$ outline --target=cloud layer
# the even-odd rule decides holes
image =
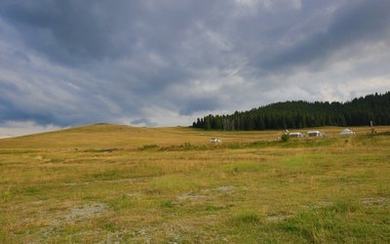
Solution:
[[[288,99],[326,100],[344,100],[371,92],[383,92],[390,89],[390,71],[388,67],[390,60],[390,2],[386,0],[331,0],[327,1],[291,0],[216,0],[205,1],[185,0],[119,0],[114,2],[106,0],[65,1],[59,0],[3,0],[0,4],[0,125],[12,121],[31,121],[35,124],[65,126],[84,123],[101,122],[131,123],[139,125],[164,125],[189,124],[195,117],[211,112],[230,112]]]

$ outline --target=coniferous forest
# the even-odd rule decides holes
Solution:
[[[193,128],[202,128],[206,130],[254,130],[298,128],[326,126],[356,126],[369,125],[370,121],[373,121],[375,125],[390,125],[390,92],[383,94],[375,94],[353,99],[353,100],[344,103],[336,102],[317,102],[295,101],[280,102],[241,112],[237,111],[229,115],[209,115],[202,118],[198,118],[193,124]]]

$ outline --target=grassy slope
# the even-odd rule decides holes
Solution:
[[[192,242],[196,241],[231,242],[291,241],[296,242],[390,242],[390,135],[386,133],[367,137],[368,128],[356,128],[358,135],[351,138],[340,138],[336,135],[340,128],[323,128],[328,136],[322,139],[294,140],[284,143],[272,141],[280,135],[279,131],[256,132],[208,132],[184,128],[166,128],[152,129],[107,125],[96,125],[62,131],[10,139],[0,140],[0,242],[95,242],[99,240],[143,242],[147,241],[158,242]],[[208,139],[215,136],[222,138],[223,146],[208,145]],[[390,127],[380,127],[379,132],[390,131]]]

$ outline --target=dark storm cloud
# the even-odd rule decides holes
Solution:
[[[3,4],[2,15],[11,23],[23,33],[23,37],[28,45],[44,53],[53,60],[70,64],[101,60],[106,58],[111,59],[119,58],[128,55],[132,55],[132,51],[137,52],[145,48],[151,51],[157,50],[161,52],[168,52],[176,44],[174,40],[180,37],[182,31],[190,26],[193,15],[202,13],[203,8],[207,6],[190,1],[178,1],[175,5],[167,4],[171,1],[154,2],[150,1],[135,1],[119,0],[114,2],[101,0],[100,1],[92,0],[81,1],[75,0],[64,1],[56,0],[39,0],[35,1],[7,1]],[[191,9],[191,12],[184,12]]]
[[[73,0],[2,0],[0,4],[0,124],[9,121],[33,121],[40,124],[68,125],[101,121],[138,124],[152,126],[156,124],[190,124],[194,117],[212,112],[231,112],[237,109],[246,109],[267,103],[288,99],[346,99],[369,92],[390,89],[390,74],[386,66],[390,58],[389,48],[390,4],[388,0],[354,1],[341,0],[317,1],[285,0],[217,0],[205,1],[183,0],[141,0],[129,1],[87,0],[83,1]]]
[[[65,62],[69,64],[73,62],[84,62],[91,59],[96,60],[107,58],[115,58],[126,53],[136,41],[134,35],[131,36],[133,17],[137,11],[137,4],[131,4],[131,1],[118,1],[118,4],[111,4],[107,1],[77,1],[73,0],[67,1],[57,1],[39,0],[37,1],[9,1],[3,4],[2,13],[5,19],[11,23],[23,33],[23,37],[28,45],[44,53],[50,58],[56,61]]]

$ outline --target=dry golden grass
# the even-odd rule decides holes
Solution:
[[[109,125],[95,125],[50,133],[0,140],[0,243],[25,242],[81,242],[94,243],[99,241],[116,242],[258,242],[390,242],[390,224],[390,127],[380,127],[376,136],[370,136],[368,127],[355,128],[356,136],[345,138],[338,137],[339,128],[321,128],[326,134],[326,138],[291,140],[284,143],[275,140],[280,137],[281,131],[249,132],[229,132],[196,130],[187,128],[158,128],[154,129]],[[222,138],[222,145],[209,145],[208,140],[212,137]]]

